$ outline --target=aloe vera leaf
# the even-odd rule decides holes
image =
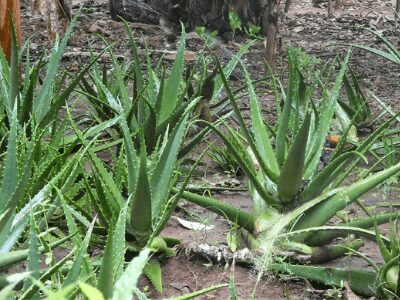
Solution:
[[[357,152],[347,152],[336,158],[336,159],[329,163],[327,167],[321,172],[317,176],[305,189],[301,194],[301,202],[303,203],[320,195],[323,191],[326,188],[332,183],[333,183],[336,177],[341,171],[343,169],[347,167],[346,162],[356,156],[361,154]]]
[[[26,250],[18,250],[10,252],[4,253],[0,253],[0,268],[4,268],[27,259],[29,254],[29,249],[24,249]],[[49,248],[53,249],[61,245],[72,237],[75,234],[71,234],[66,237],[48,245]],[[38,251],[40,252],[38,253],[44,253],[45,249],[44,247],[39,247]]]
[[[339,288],[343,287],[343,283],[347,282],[353,291],[364,296],[370,297],[375,296],[375,285],[376,272],[354,269],[342,269],[326,267],[320,267],[301,265],[296,265],[284,263],[279,264],[275,263],[270,266],[270,270],[289,274],[290,275],[299,276],[317,282]]]
[[[189,115],[187,111],[172,131],[161,154],[150,180],[151,191],[154,191],[152,207],[152,214],[153,218],[159,215],[161,208],[169,193],[172,177],[173,179],[173,172],[176,166],[177,158],[183,139],[187,125]]]
[[[111,298],[114,290],[114,284],[122,274],[125,255],[125,227],[127,210],[127,206],[123,207],[116,222],[111,222],[111,226],[109,230],[106,246],[104,251],[100,269],[97,288],[102,292],[106,299]]]
[[[145,246],[151,235],[152,229],[152,203],[154,200],[152,190],[150,185],[148,172],[147,169],[147,159],[143,136],[142,137],[142,141],[140,159],[140,163],[137,186],[131,200],[132,206],[129,224],[129,229],[133,231],[131,232],[135,238],[135,243],[141,248]]]
[[[43,84],[34,102],[34,115],[37,119],[38,122],[42,121],[43,117],[47,114],[51,105],[51,97],[48,96],[52,94],[51,92],[62,57],[62,56],[77,20],[79,16],[79,13],[74,16],[74,17],[68,27],[60,44],[58,38],[56,39],[54,47],[50,57],[50,61],[48,62],[48,66],[45,77],[43,81]]]
[[[280,172],[277,161],[270,142],[270,138],[266,129],[264,123],[263,119],[261,115],[260,107],[258,103],[256,94],[249,75],[245,67],[243,65],[242,68],[244,73],[250,100],[250,105],[251,117],[253,128],[253,133],[257,149],[259,150],[260,156],[263,159],[264,163],[273,173],[278,174]]]
[[[385,244],[381,234],[378,228],[377,224],[376,223],[375,228],[376,242],[379,248],[379,250],[385,262],[389,262],[391,260],[392,256],[388,248]]]
[[[103,49],[101,53],[98,55],[90,62],[84,68],[84,69],[75,76],[68,85],[59,96],[56,97],[53,102],[49,107],[51,109],[43,109],[36,111],[35,117],[37,113],[37,120],[39,124],[39,128],[44,128],[55,119],[59,110],[66,102],[68,98],[86,73],[103,53],[107,50]],[[35,102],[36,104],[36,99]]]
[[[146,276],[151,282],[152,284],[161,295],[163,291],[162,280],[161,268],[160,264],[157,259],[151,258],[144,267],[143,272]]]
[[[184,59],[185,41],[185,31],[183,25],[181,27],[181,35],[177,52],[176,57],[174,62],[169,76],[166,82],[165,89],[164,97],[161,106],[159,117],[159,123],[164,122],[171,114],[176,108],[179,103],[178,103],[180,84],[182,80]]]
[[[335,80],[334,85],[330,93],[322,104],[321,109],[321,114],[316,132],[314,133],[314,137],[311,142],[311,146],[309,151],[307,151],[306,168],[304,178],[309,178],[314,173],[319,162],[325,141],[326,136],[330,127],[330,123],[332,119],[336,106],[337,101],[342,84],[344,75],[346,71],[351,51],[349,50],[342,64],[338,75]]]
[[[291,146],[288,154],[284,164],[282,168],[281,173],[277,187],[280,198],[283,202],[289,202],[293,201],[300,189],[303,175],[303,171],[305,159],[308,138],[310,126],[311,115],[307,114],[300,129],[299,130]]]
[[[175,209],[181,197],[181,195],[185,190],[191,179],[193,173],[196,169],[198,165],[203,159],[204,155],[206,154],[210,147],[209,145],[199,157],[190,169],[185,179],[180,188],[180,191],[168,200],[163,206],[161,210],[160,215],[154,223],[154,230],[152,235],[149,240],[148,244],[151,244],[153,239],[157,237],[161,232],[163,230]]]
[[[361,228],[346,226],[317,226],[315,227],[311,227],[306,229],[294,230],[283,234],[280,236],[288,236],[291,240],[299,242],[303,242],[308,237],[319,231],[328,233],[331,232],[337,234],[337,235],[342,234],[346,236],[350,234],[354,234],[354,235],[363,237],[371,241],[376,242],[376,236],[374,231],[369,230]],[[383,242],[389,245],[390,241],[387,237],[382,237]],[[320,246],[325,245],[319,241],[315,241],[313,245]]]
[[[277,182],[277,175],[273,172],[264,164],[264,160],[262,159],[258,148],[257,148],[253,138],[249,129],[245,122],[232,91],[226,77],[225,76],[218,58],[216,58],[216,62],[217,66],[225,87],[231,105],[236,115],[242,133],[250,147],[262,169],[268,176],[272,181]],[[263,193],[259,191],[260,195],[265,194],[265,192]]]
[[[353,44],[352,46],[357,48],[362,49],[377,55],[382,57],[392,62],[399,64],[400,62],[400,58],[396,58],[392,53],[386,52],[382,50],[374,48],[367,46],[359,45],[355,45]]]
[[[135,289],[138,280],[142,272],[142,271],[146,264],[150,253],[150,250],[146,248],[140,252],[139,256],[136,257],[130,262],[125,270],[115,284],[113,297],[112,300],[128,300],[132,299],[132,295]]]
[[[389,261],[383,265],[379,271],[377,280],[379,284],[383,284],[384,286],[397,293],[398,286],[400,278],[399,275],[399,266],[400,256],[395,256],[397,257],[394,257]],[[391,272],[388,274],[389,270]],[[380,289],[381,291],[381,286]]]
[[[254,226],[255,221],[253,216],[240,209],[234,207],[230,205],[217,200],[210,197],[203,196],[188,192],[182,192],[182,198],[188,201],[196,204],[202,207],[206,208],[215,213],[237,224],[245,229],[250,232],[254,232]],[[171,188],[172,192],[176,194],[180,191],[176,188]]]
[[[58,271],[59,271],[64,264],[70,259],[75,252],[75,247],[73,250],[69,252],[66,256],[56,263],[49,269],[43,272],[39,279],[39,281],[44,283],[46,281],[50,279],[52,275],[53,275]],[[39,289],[39,286],[35,285],[31,285],[21,296],[19,299],[23,300],[24,299],[32,299],[36,293]],[[1,283],[0,285],[0,290],[1,288]]]
[[[304,216],[299,219],[294,226],[294,230],[304,229],[317,226],[322,226],[335,215],[338,211],[342,210],[361,196],[400,171],[400,163],[399,163],[389,168],[357,182],[349,186],[344,188],[338,193],[325,201],[319,203],[306,212]]]
[[[223,74],[224,74],[226,78],[228,78],[234,70],[242,57],[254,43],[253,41],[243,45],[239,50],[237,54],[235,54],[225,67],[223,69]],[[225,84],[223,79],[221,75],[220,74],[216,76],[214,86],[214,92],[213,99],[217,99],[223,88]]]
[[[11,44],[11,52],[10,75],[10,90],[8,102],[8,107],[9,117],[14,110],[14,106],[17,100],[18,94],[20,88],[19,77],[18,50],[16,32],[14,24],[14,23],[11,19],[11,37],[12,35]]]
[[[113,237],[114,231],[113,220],[111,220],[106,245],[104,250],[100,268],[98,280],[97,284],[97,288],[101,291],[105,298],[108,299],[112,297],[113,290],[114,284],[114,276],[113,253],[112,254],[113,247]]]
[[[143,76],[141,68],[141,63],[137,46],[133,36],[133,33],[127,22],[124,20],[122,20],[126,29],[128,33],[131,48],[133,56],[134,61],[133,66],[134,66],[135,82],[135,89],[138,91],[142,91],[144,86],[143,81]]]
[[[60,198],[61,203],[67,224],[69,232],[79,232],[72,239],[73,244],[75,248],[80,249],[85,248],[85,241],[81,235],[72,215],[70,212],[69,207],[65,202],[64,198],[60,191],[56,189]],[[71,268],[75,270],[70,272],[68,276],[72,276],[71,278],[75,278],[73,276],[78,276],[79,274],[84,277],[89,276],[93,273],[93,267],[88,257],[82,252],[76,256],[82,255],[82,258],[76,257],[76,260],[80,260],[79,271],[77,266]],[[94,221],[92,227],[89,223],[88,231],[93,230]],[[74,275],[69,275],[73,272],[80,272]],[[77,279],[77,277],[74,279],[70,279],[71,283]],[[93,283],[91,279],[89,278],[90,282]]]
[[[39,270],[40,268],[40,254],[39,249],[38,238],[36,234],[36,225],[37,227],[33,214],[32,210],[30,213],[29,242],[29,246],[28,261],[28,271],[31,272],[31,276],[36,279],[40,276]],[[24,285],[23,290],[25,291],[32,284],[32,280],[30,278],[24,282]]]
[[[351,221],[347,223],[340,223],[335,226],[354,227],[366,229],[372,228],[375,224],[379,225],[387,223],[399,217],[399,214],[395,213],[385,213],[381,214],[378,214],[374,216]],[[336,238],[348,236],[348,232],[338,231],[322,231],[320,232],[315,232],[312,237],[307,240],[307,244],[312,246],[317,244],[322,245],[327,244]]]
[[[363,240],[359,239],[347,241],[341,241],[340,243],[334,244],[318,247],[312,247],[311,263],[315,264],[327,262],[331,261],[337,258],[343,257],[347,253],[349,252],[349,248],[355,250],[357,250],[363,246],[364,244]]]
[[[0,196],[0,212],[2,212],[9,207],[9,202],[11,198],[17,187],[18,183],[17,161],[17,135],[18,131],[17,114],[17,108],[15,107],[12,112],[12,116],[10,122],[10,131],[8,141],[6,156],[4,160],[3,172],[3,176],[1,185]]]
[[[95,217],[88,229],[84,239],[83,240],[78,253],[77,254],[73,264],[65,279],[63,283],[63,287],[65,287],[70,284],[77,280],[81,273],[82,264],[83,264],[87,255],[87,251],[89,244],[89,243],[93,229],[96,219]],[[90,276],[92,274],[85,274]]]
[[[200,290],[185,294],[184,295],[172,298],[167,299],[169,300],[187,300],[192,299],[197,297],[208,293],[219,289],[224,288],[229,286],[229,284],[219,284],[221,285],[217,285],[206,288]]]
[[[108,203],[109,207],[118,212],[120,211],[121,207],[123,207],[125,202],[122,197],[120,192],[116,186],[110,174],[108,173],[103,164],[97,157],[93,150],[86,141],[83,136],[81,131],[80,131],[75,123],[69,114],[69,119],[73,130],[76,135],[83,145],[85,145],[88,154],[93,164],[92,166],[96,172],[102,183],[102,187],[107,190],[113,199],[108,199],[106,196]]]

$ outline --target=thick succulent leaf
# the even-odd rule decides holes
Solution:
[[[34,115],[39,123],[42,119],[49,110],[51,104],[52,98],[48,96],[52,94],[51,88],[52,89],[55,83],[56,75],[57,74],[62,57],[64,51],[67,45],[69,39],[72,34],[72,31],[79,16],[79,13],[74,16],[70,24],[70,25],[65,33],[60,45],[58,39],[56,41],[53,48],[48,65],[45,78],[44,77],[43,83],[34,102]]]
[[[336,78],[332,90],[327,94],[327,98],[322,102],[320,109],[321,113],[319,117],[319,122],[317,128],[315,132],[313,132],[313,137],[310,141],[311,145],[307,152],[306,167],[305,174],[304,178],[310,178],[314,174],[319,162],[325,141],[336,106],[337,101],[347,67],[351,51],[349,50],[341,66],[339,73]]]
[[[74,262],[63,283],[63,287],[65,287],[74,282],[78,279],[81,274],[82,266],[82,265],[86,259],[87,253],[88,248],[96,218],[92,221],[92,222],[90,227],[88,229],[85,238],[84,238],[74,261]],[[92,275],[90,274],[84,274],[87,275]]]
[[[320,283],[338,288],[343,288],[344,283],[347,282],[353,291],[364,296],[370,297],[375,296],[375,286],[376,272],[354,269],[343,269],[324,267],[320,267],[300,265],[295,265],[284,263],[279,264],[273,264],[270,266],[270,270],[285,273],[294,276],[298,276]]]
[[[152,200],[152,214],[153,218],[158,217],[160,210],[168,196],[174,171],[176,166],[177,158],[183,139],[185,132],[189,115],[187,112],[175,127],[168,138],[168,139],[161,154],[156,167],[151,175],[150,185],[151,187],[151,191],[155,191]]]
[[[44,283],[48,280],[50,280],[53,275],[57,273],[56,272],[60,271],[67,261],[69,261],[75,253],[76,248],[75,248],[71,251],[64,257],[47,270],[40,276],[39,281],[43,283]],[[33,299],[34,295],[38,292],[40,286],[36,285],[32,285],[21,295],[20,300],[27,299]]]
[[[116,283],[114,289],[113,300],[131,300],[134,291],[138,280],[148,260],[149,254],[150,254],[150,250],[146,248],[140,252],[139,256],[135,257],[128,265],[126,269]]]
[[[260,108],[254,88],[249,75],[245,67],[243,65],[243,73],[244,73],[250,100],[250,106],[253,134],[255,141],[256,146],[260,154],[260,158],[264,161],[261,166],[265,165],[274,173],[278,176],[279,172],[279,169],[277,161],[270,142],[270,137],[264,123],[261,113]]]
[[[357,182],[349,186],[338,189],[339,192],[322,202],[317,204],[305,213],[304,216],[300,217],[295,224],[293,230],[305,229],[323,225],[333,217],[336,213],[349,205],[361,196],[400,171],[400,163],[399,163],[389,168]]]
[[[177,51],[174,63],[172,67],[171,72],[166,82],[164,97],[161,106],[159,114],[159,124],[163,123],[171,114],[176,108],[179,104],[179,97],[180,85],[182,80],[183,72],[184,57],[185,45],[185,31],[182,23],[181,32],[181,37],[179,42],[179,46]]]
[[[301,202],[305,202],[316,197],[322,193],[324,189],[325,189],[332,183],[333,183],[336,178],[343,169],[347,167],[347,162],[358,155],[361,155],[357,152],[348,152],[343,154],[328,164],[328,166],[324,168],[324,170],[317,175],[317,176],[301,194]]]
[[[292,202],[299,191],[301,187],[303,176],[303,172],[304,166],[310,126],[311,115],[307,114],[300,129],[299,130],[291,146],[281,171],[281,173],[277,187],[280,198],[283,202]]]
[[[146,276],[150,280],[152,284],[159,293],[162,294],[163,290],[162,282],[162,278],[161,267],[159,261],[156,259],[150,259],[147,263],[143,270],[143,272]]]

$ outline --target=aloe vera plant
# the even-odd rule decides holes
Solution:
[[[230,142],[216,126],[208,124],[221,138],[240,166],[249,178],[249,189],[253,202],[253,215],[251,216],[229,205],[211,198],[192,194],[187,192],[182,194],[185,199],[208,208],[212,207],[214,211],[245,228],[257,237],[251,246],[264,250],[266,254],[271,252],[275,244],[280,244],[284,248],[311,255],[315,260],[319,260],[320,246],[328,245],[336,255],[324,256],[324,261],[347,253],[344,247],[338,254],[329,243],[337,237],[352,234],[375,239],[375,233],[365,229],[373,227],[375,221],[373,217],[359,220],[355,220],[332,227],[326,225],[337,213],[356,201],[364,194],[400,171],[400,163],[347,186],[339,186],[349,173],[377,139],[381,136],[393,121],[393,117],[375,131],[372,135],[362,142],[351,152],[343,152],[342,144],[336,149],[331,160],[324,169],[320,169],[320,158],[335,110],[340,89],[343,83],[350,51],[346,56],[332,89],[328,89],[329,80],[323,86],[323,97],[318,106],[310,98],[316,86],[307,87],[296,65],[296,58],[289,50],[289,85],[287,91],[282,91],[284,102],[282,110],[278,112],[278,121],[275,130],[272,125],[267,126],[262,117],[254,88],[247,72],[243,67],[250,103],[250,116],[253,129],[248,129],[234,96],[225,77],[222,75],[227,93],[241,129],[241,138],[237,134],[235,143]],[[379,224],[389,221],[396,213],[390,213],[379,216]],[[345,245],[358,249],[362,244],[351,242]],[[243,155],[247,150],[248,156]],[[234,135],[235,131],[229,130]]]

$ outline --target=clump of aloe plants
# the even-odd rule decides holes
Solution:
[[[371,215],[358,198],[400,172],[400,162],[368,177],[352,179],[353,183],[345,185],[343,183],[353,172],[360,160],[367,160],[366,154],[374,143],[380,138],[394,121],[395,117],[390,118],[367,138],[347,152],[344,146],[350,128],[346,129],[329,162],[324,166],[320,161],[322,152],[338,102],[340,90],[344,82],[350,51],[344,59],[331,89],[329,80],[332,76],[333,64],[328,71],[325,82],[318,77],[308,86],[299,69],[295,51],[289,50],[289,81],[287,89],[275,93],[281,95],[283,106],[277,105],[277,125],[270,124],[263,118],[255,89],[245,67],[242,68],[246,83],[250,106],[250,128],[245,121],[234,94],[222,73],[224,85],[241,130],[239,134],[227,126],[225,129],[236,138],[234,142],[226,138],[225,134],[213,124],[207,124],[222,140],[234,158],[249,178],[249,190],[253,204],[253,211],[251,215],[227,204],[211,198],[184,192],[183,197],[189,201],[211,209],[239,225],[246,230],[246,239],[248,247],[264,251],[265,256],[259,267],[262,271],[269,268],[297,272],[292,270],[302,267],[289,265],[277,268],[272,259],[275,247],[309,256],[311,262],[323,262],[345,255],[351,248],[354,252],[363,245],[363,241],[353,236],[375,240],[375,233],[368,229],[397,217],[397,213],[387,213],[379,215]],[[334,224],[327,223],[354,202],[367,212],[367,217]],[[317,86],[322,90],[321,98],[313,99]],[[339,281],[341,275],[352,276],[350,271],[342,271],[337,272]],[[350,280],[350,287],[357,289],[360,281]],[[370,276],[366,272],[359,270],[356,276]],[[369,292],[373,294],[375,290],[371,287]],[[223,69],[217,60],[218,69]],[[305,271],[312,273],[312,268]]]

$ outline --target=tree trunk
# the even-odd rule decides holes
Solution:
[[[335,0],[335,5],[334,9],[337,10],[340,8],[340,0]]]
[[[399,13],[400,13],[400,0],[397,0],[396,3],[396,12]]]
[[[265,0],[265,5],[263,13],[263,18],[262,31],[266,38],[266,60],[272,71],[276,71],[276,61],[277,45],[278,23],[279,4],[278,0]]]
[[[285,14],[286,13],[288,12],[291,4],[291,0],[286,0],[284,10]]]
[[[329,17],[331,17],[331,12],[332,14],[331,9],[331,0],[328,0],[327,6],[328,16]]]
[[[161,16],[172,22],[179,25],[179,21],[183,22],[190,31],[197,26],[205,26],[211,29],[215,29],[222,33],[230,30],[229,21],[229,10],[236,10],[243,24],[252,23],[256,25],[261,25],[262,17],[262,13],[261,4],[264,0],[168,0],[110,0],[110,10],[112,18],[116,20],[118,15],[129,21],[138,22],[155,23],[159,23]]]
[[[12,40],[11,27],[11,20],[10,15],[12,17],[15,27],[17,38],[17,42],[20,47],[21,42],[20,19],[20,5],[19,0],[0,0],[0,45],[8,61],[10,61],[11,55],[11,44]]]

